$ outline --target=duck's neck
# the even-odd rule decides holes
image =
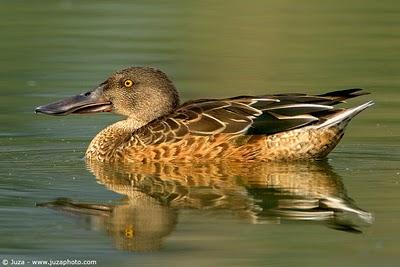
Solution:
[[[147,124],[147,122],[143,122],[129,118],[125,120],[119,121],[109,126],[101,131],[94,137],[89,146],[87,150],[85,155],[87,159],[95,159],[101,161],[111,161],[115,159],[115,152],[122,143],[132,136],[132,133],[141,127]]]

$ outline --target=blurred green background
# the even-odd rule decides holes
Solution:
[[[46,0],[34,1],[4,0],[0,5],[0,257],[48,257],[56,255],[62,258],[89,256],[99,259],[99,265],[119,261],[121,266],[136,263],[177,265],[200,264],[236,265],[361,266],[392,266],[398,264],[400,247],[399,223],[400,155],[399,95],[400,77],[400,3],[396,1],[293,1],[89,1]],[[112,115],[57,117],[38,116],[33,113],[34,107],[63,97],[92,89],[115,70],[137,65],[159,67],[170,76],[180,91],[182,100],[210,97],[225,97],[237,95],[295,92],[322,93],[331,90],[358,87],[366,89],[373,94],[351,102],[358,103],[373,99],[377,104],[361,114],[352,122],[343,141],[329,157],[333,168],[342,178],[351,196],[361,206],[374,214],[376,222],[361,235],[351,235],[315,226],[293,225],[249,226],[224,218],[210,221],[199,213],[182,212],[176,231],[166,241],[163,251],[147,254],[131,254],[114,249],[105,235],[78,226],[77,222],[50,211],[33,207],[35,203],[63,196],[89,201],[113,200],[120,197],[96,183],[95,179],[86,169],[82,159],[86,146],[97,131],[119,118]]]

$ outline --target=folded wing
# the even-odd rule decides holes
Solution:
[[[175,142],[183,139],[186,135],[201,136],[209,136],[222,133],[232,135],[248,134],[255,135],[263,134],[267,135],[298,128],[315,123],[320,123],[324,121],[325,117],[343,109],[335,109],[333,105],[343,102],[347,99],[361,95],[366,94],[362,89],[348,89],[315,96],[303,94],[287,94],[256,96],[242,96],[225,99],[204,99],[185,103],[171,115],[157,120],[138,130],[135,134],[143,144],[158,144],[168,142]]]

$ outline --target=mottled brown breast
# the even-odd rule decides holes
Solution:
[[[142,143],[140,139],[134,138],[128,143],[118,148],[115,152],[115,157],[123,161],[140,161],[145,162],[154,161],[167,162],[180,161],[184,162],[197,161],[273,161],[287,161],[304,159],[323,158],[334,148],[341,139],[343,131],[338,127],[317,130],[312,127],[306,127],[289,131],[267,136],[261,135],[240,135],[218,134],[210,136],[194,136],[188,135],[180,141],[146,145]]]

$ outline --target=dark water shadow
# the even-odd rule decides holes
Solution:
[[[192,209],[220,212],[229,212],[241,220],[252,224],[269,222],[284,223],[289,221],[299,223],[315,223],[339,230],[361,234],[361,228],[372,223],[372,215],[358,207],[347,194],[341,177],[333,171],[327,161],[321,162],[287,163],[265,163],[181,164],[154,163],[144,164],[107,164],[95,162],[87,162],[87,166],[101,184],[110,190],[125,196],[118,205],[107,205],[91,203],[77,203],[70,199],[60,198],[48,203],[37,204],[41,206],[71,212],[78,215],[95,217],[101,229],[110,236],[118,249],[130,251],[147,251],[160,249],[163,241],[174,229],[178,221],[179,210]]]

